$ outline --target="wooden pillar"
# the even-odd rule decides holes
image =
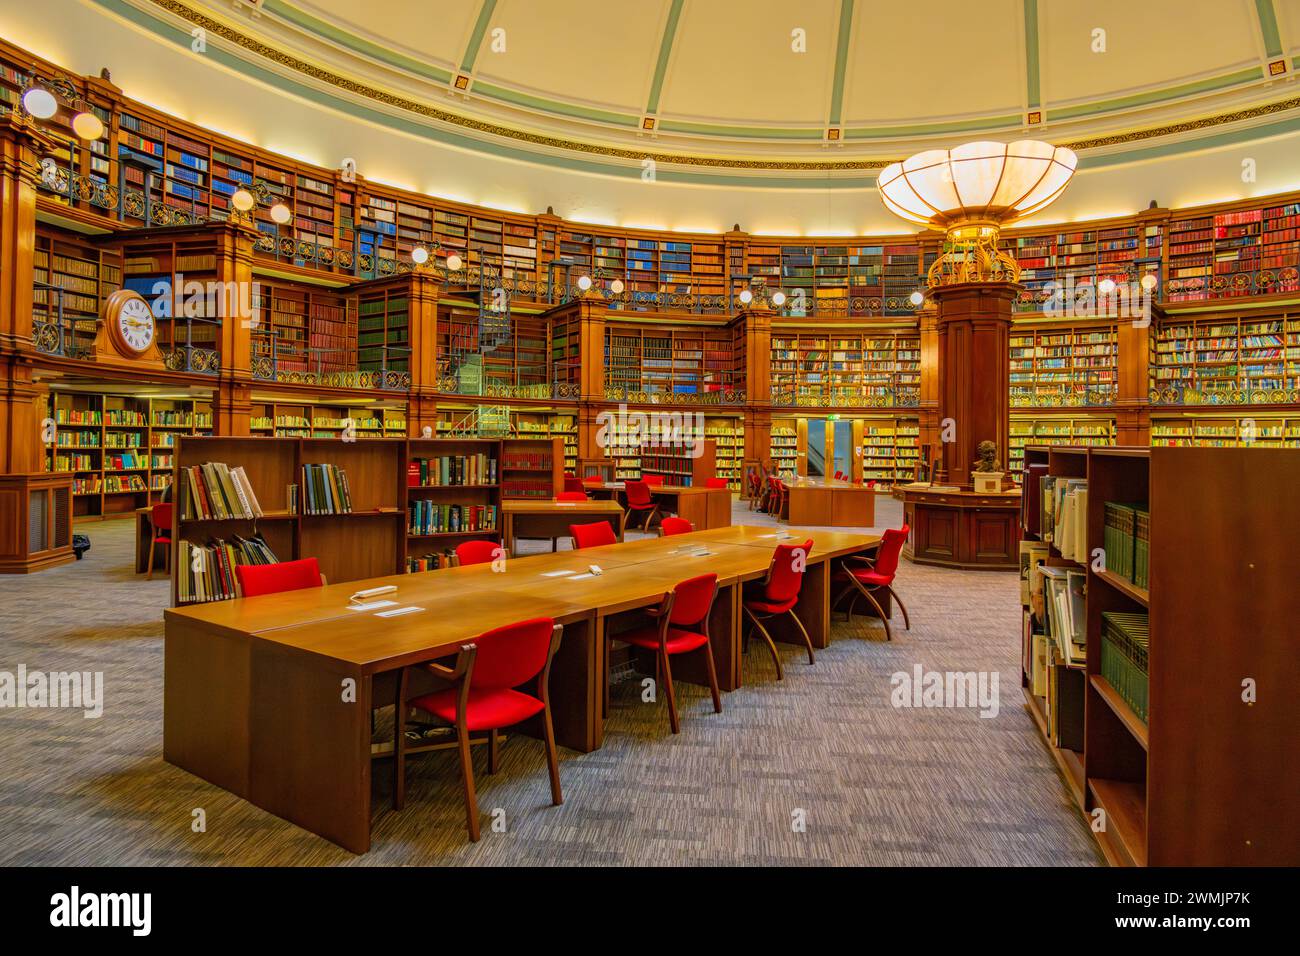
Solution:
[[[429,437],[437,437],[438,394],[440,385],[438,373],[439,367],[438,342],[440,286],[432,273],[418,269],[400,281],[409,282],[408,297],[408,330],[410,353],[409,367],[411,377],[407,413],[408,436],[423,437],[425,427],[430,429]]]
[[[252,376],[251,369],[252,313],[229,315],[231,296],[222,296],[220,307],[221,324],[218,335],[221,369],[217,386],[213,392],[213,434],[223,436],[244,436],[250,434]],[[216,277],[226,288],[240,290],[234,302],[251,304],[254,285],[252,269],[253,249],[257,232],[250,226],[229,222],[210,227],[215,234]],[[269,313],[259,316],[261,321],[270,321]]]
[[[939,351],[938,311],[933,298],[927,297],[924,305],[917,313],[919,338],[920,366],[920,383],[917,413],[919,429],[918,443],[921,448],[922,462],[928,474],[935,458],[940,454],[941,437],[939,407],[940,402],[941,362]]]
[[[743,414],[744,446],[743,468],[769,466],[771,461],[771,425],[772,421],[771,390],[771,333],[772,313],[768,309],[760,307],[741,312],[734,321],[740,325],[740,337],[743,344],[744,375],[746,402]],[[728,233],[729,244],[740,233]]]
[[[1005,470],[1009,453],[1009,337],[1013,304],[1021,287],[1012,283],[974,283],[934,287],[930,293],[938,306],[937,335],[939,383],[939,442],[937,450],[944,473],[938,480],[969,488],[973,463],[977,460],[979,443],[986,440],[995,442],[999,462]]]
[[[35,353],[32,344],[33,268],[36,199],[40,157],[54,146],[51,139],[12,110],[0,120],[0,473],[13,474],[42,470],[41,406],[47,389],[32,381],[32,360]]]
[[[579,376],[581,402],[603,403],[605,399],[605,337],[606,309],[598,303],[596,297],[590,294],[579,299],[575,304],[578,314],[580,350],[581,358]]]
[[[1117,431],[1116,444],[1145,446],[1150,444],[1149,367],[1151,332],[1154,314],[1148,322],[1144,317],[1136,319],[1120,316],[1117,332],[1117,349],[1118,381],[1115,407]]]

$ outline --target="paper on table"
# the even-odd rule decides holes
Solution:
[[[575,572],[571,570],[555,570],[557,571],[543,572],[539,576],[548,577],[566,576],[574,574]]]
[[[568,578],[568,580],[573,581],[579,580],[590,579],[597,576],[589,572],[587,573],[579,574]]]
[[[350,605],[346,608],[351,611],[367,611],[387,607],[396,606],[398,602],[390,600],[378,600],[365,603]]]
[[[421,607],[411,606],[407,606],[380,612],[374,616],[388,618],[422,611],[426,609]]]

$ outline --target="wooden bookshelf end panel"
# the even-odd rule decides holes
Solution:
[[[1295,758],[1296,727],[1300,727],[1300,659],[1295,646],[1296,622],[1300,620],[1300,593],[1295,580],[1297,530],[1300,526],[1300,455],[1285,449],[1156,448],[1151,450],[1151,543],[1150,764],[1149,811],[1153,824],[1149,859],[1153,865],[1294,865],[1300,840],[1300,816],[1285,806],[1300,790],[1300,763]],[[1254,681],[1257,697],[1253,704],[1244,699],[1246,681]]]
[[[346,476],[353,512],[394,511],[400,508],[406,465],[406,442],[399,440],[346,441],[339,439],[302,439],[300,448],[301,464],[331,464],[342,470]],[[305,510],[305,495],[300,498],[300,510]]]
[[[302,557],[315,556],[318,560],[321,572],[331,584],[391,575],[405,546],[405,516],[396,514],[357,514],[347,516],[302,516],[300,524],[300,553]]]

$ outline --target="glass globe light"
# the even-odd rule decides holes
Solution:
[[[241,212],[247,212],[254,208],[255,202],[254,196],[248,190],[240,189],[231,195],[230,202],[235,209]]]
[[[38,119],[48,119],[54,116],[58,108],[57,100],[50,92],[40,87],[32,87],[23,94],[22,103],[28,113]]]
[[[429,258],[429,253],[428,249],[422,246],[417,246],[412,250],[411,255],[412,261],[419,265],[426,264]]]
[[[105,128],[101,119],[94,112],[84,111],[75,115],[71,124],[74,132],[80,139],[88,141],[98,140],[103,136]]]

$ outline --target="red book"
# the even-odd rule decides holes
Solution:
[[[415,487],[420,485],[420,466],[419,462],[415,460],[408,461],[408,471],[407,478],[409,487]]]

